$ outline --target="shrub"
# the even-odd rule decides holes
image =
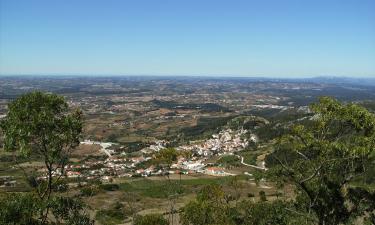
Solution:
[[[99,186],[100,188],[101,189],[107,191],[114,191],[119,190],[119,185],[115,184],[103,184]]]
[[[267,201],[266,195],[264,191],[260,191],[259,193],[260,201],[265,202],[263,201]]]
[[[167,221],[161,214],[147,214],[149,215],[141,216],[139,215],[135,218],[134,225],[169,225],[168,219]]]
[[[109,209],[102,209],[98,211],[97,212],[95,217],[100,223],[105,224],[112,225],[117,224],[125,222],[124,221],[128,216],[124,209],[123,205],[119,202],[117,202]]]
[[[248,193],[247,196],[250,198],[252,198],[256,196],[252,193]]]
[[[90,186],[92,187],[84,187],[80,189],[81,196],[89,197],[92,196],[96,195],[98,192],[97,188]]]

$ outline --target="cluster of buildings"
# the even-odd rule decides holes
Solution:
[[[232,175],[234,174],[227,173],[223,168],[214,166],[210,163],[206,163],[202,160],[198,159],[186,160],[184,158],[180,159],[177,163],[172,165],[172,168],[181,169],[182,173],[184,174],[188,174],[201,173],[214,176],[227,176]]]
[[[86,161],[79,164],[69,165],[64,166],[64,175],[66,178],[75,179],[80,181],[85,180],[87,181],[92,180],[100,180],[105,183],[110,181],[116,177],[130,177],[134,176],[138,174],[137,165],[141,163],[146,161],[151,160],[151,157],[135,157],[127,158],[120,155],[115,156],[111,156],[104,160]],[[54,177],[63,175],[61,169],[57,169],[53,174]],[[38,179],[47,179],[46,175],[38,177]],[[42,173],[44,171],[39,171]]]
[[[267,104],[265,105],[252,105],[252,107],[262,109],[275,109],[284,110],[290,109],[294,108],[290,106],[276,105],[271,104]]]
[[[156,140],[154,144],[151,144],[151,145],[147,147],[142,149],[141,152],[144,154],[152,154],[152,153],[160,151],[160,150],[165,148],[168,143],[167,141],[163,140]]]
[[[188,174],[201,173],[216,176],[227,176],[232,174],[225,172],[223,168],[215,167],[214,164],[205,162],[212,156],[215,155],[230,154],[234,152],[242,150],[247,147],[248,143],[257,141],[257,137],[246,130],[235,130],[227,129],[211,136],[213,137],[202,142],[176,147],[176,151],[189,151],[192,155],[189,157],[180,155],[177,161],[169,167],[165,168],[149,163],[145,168],[146,162],[152,159],[152,155],[165,148],[168,142],[163,140],[159,140],[147,147],[141,150],[142,156],[135,156],[131,157],[123,153],[116,152],[110,148],[115,143],[109,143],[87,140],[80,143],[87,145],[101,145],[101,151],[108,156],[101,159],[88,160],[72,165],[65,166],[64,171],[64,175],[68,178],[83,180],[100,180],[103,182],[110,182],[114,177],[155,176],[166,174]],[[62,175],[62,170],[56,170],[53,175],[58,176]],[[40,179],[46,179],[46,176],[41,176]]]
[[[202,143],[198,144],[186,145],[178,147],[177,150],[184,150],[191,151],[197,154],[197,155],[207,157],[213,155],[219,155],[238,151],[242,150],[247,147],[250,141],[257,142],[257,137],[253,134],[249,134],[247,130],[242,129],[238,130],[226,129],[217,134],[212,135],[212,138],[208,139]]]
[[[212,163],[207,163],[206,160],[210,158],[210,156],[216,155],[231,154],[234,152],[242,150],[248,146],[249,142],[257,142],[257,138],[254,134],[248,133],[248,131],[243,129],[236,130],[228,129],[223,130],[217,134],[212,135],[212,138],[208,139],[201,143],[197,144],[193,144],[176,147],[178,151],[188,151],[192,152],[193,158],[188,159],[181,157],[176,163],[172,165],[172,168],[180,169],[188,172],[189,173],[204,173],[210,175],[219,176],[223,176],[234,175],[229,173],[225,172],[223,168],[213,166]]]

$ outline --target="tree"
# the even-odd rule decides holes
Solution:
[[[102,224],[105,224],[112,225],[124,223],[125,219],[127,219],[131,212],[126,209],[123,204],[117,201],[108,208],[104,209],[103,208],[97,211],[95,216],[96,220]]]
[[[4,150],[17,152],[20,157],[28,158],[32,155],[36,155],[43,160],[47,175],[47,185],[39,185],[37,191],[40,199],[49,198],[53,187],[52,175],[60,170],[60,175],[57,180],[64,174],[64,167],[68,161],[68,158],[72,150],[79,145],[79,140],[82,130],[82,115],[80,111],[76,111],[71,114],[68,110],[68,106],[63,97],[52,94],[47,94],[40,92],[33,92],[23,95],[9,104],[9,110],[6,118],[1,123],[1,128],[4,134]]]
[[[179,155],[175,148],[167,148],[160,150],[155,156],[155,160],[156,160],[158,164],[167,166],[166,167],[166,169],[169,169],[173,162],[177,160],[177,158]]]
[[[227,203],[224,198],[225,194],[220,185],[212,184],[213,185],[208,185],[202,188],[197,195],[196,199],[191,201],[184,206],[180,215],[181,224],[186,225],[228,225],[235,224],[230,215],[231,211],[230,204]]]
[[[353,187],[351,183],[353,179],[363,174],[371,163],[375,147],[375,116],[364,108],[354,104],[343,104],[331,98],[323,97],[318,103],[312,105],[311,109],[315,115],[310,123],[295,125],[289,134],[283,136],[276,145],[276,152],[270,156],[277,165],[269,171],[275,180],[295,183],[297,193],[296,202],[305,213],[307,217],[315,217],[318,224],[326,225],[346,223],[359,216],[367,216],[373,213],[375,208],[375,201],[373,201],[373,193],[359,187]],[[352,194],[355,190],[356,195]]]
[[[225,196],[225,194],[223,190],[222,191],[222,187],[216,184],[210,184],[212,185],[207,185],[202,188],[197,194],[197,200],[201,202],[206,202],[204,201],[211,202],[217,204],[223,201]]]
[[[179,155],[175,148],[167,148],[160,150],[155,156],[155,162],[160,165],[159,166],[163,168],[164,172],[164,173],[167,177],[168,182],[166,188],[165,186],[165,190],[168,196],[170,207],[169,220],[171,223],[173,225],[174,219],[174,215],[176,211],[175,207],[176,201],[176,199],[181,192],[182,192],[181,184],[180,182],[178,186],[173,182],[171,182],[169,175],[169,169],[170,169],[173,162],[176,161]]]
[[[54,212],[56,220],[62,219],[67,220],[70,212],[79,213],[83,205],[67,198],[62,198],[52,197],[52,193],[55,186],[63,175],[65,166],[68,162],[70,154],[75,147],[79,145],[79,140],[82,130],[82,113],[78,110],[71,112],[64,98],[60,96],[35,91],[21,96],[9,104],[7,117],[1,121],[0,127],[4,135],[4,150],[14,152],[16,164],[21,159],[30,159],[31,155],[43,161],[45,169],[46,177],[45,181],[40,181],[36,179],[35,174],[30,173],[18,165],[24,172],[35,191],[39,201],[42,206],[37,208],[39,212],[39,222],[46,224],[48,219],[51,208],[56,209],[54,202],[58,201],[68,203],[64,209],[60,208],[60,211],[65,210],[60,216]],[[72,205],[76,210],[67,212]],[[77,219],[79,214],[74,214]],[[26,198],[21,198],[23,202]]]
[[[290,203],[285,202],[278,200],[270,202],[262,202],[254,203],[251,201],[242,201],[236,209],[237,213],[236,224],[241,225],[251,225],[255,224],[260,225],[267,225],[271,224],[286,225],[297,224],[295,225],[306,224],[304,225],[312,224],[305,221],[303,221],[301,216],[294,214],[286,209],[293,208]]]
[[[257,224],[261,225],[276,224],[284,225],[295,224],[302,224],[301,216],[294,214],[286,209],[291,209],[295,210],[292,204],[278,200],[270,202],[261,202],[255,203],[252,201],[242,201],[236,204],[229,202],[224,199],[226,194],[219,185],[209,185],[202,188],[202,189],[197,195],[196,199],[191,201],[184,206],[180,215],[181,224],[186,225],[250,225]],[[309,224],[311,223],[306,223],[303,220],[303,224]]]
[[[33,195],[29,194],[10,194],[5,197],[0,198],[1,202],[0,207],[0,224],[14,224],[29,225],[27,224],[34,225],[39,224],[39,221],[34,217],[40,210],[40,206],[39,201],[41,200]]]

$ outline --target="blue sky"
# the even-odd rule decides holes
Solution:
[[[329,75],[366,77],[375,75],[375,0],[169,0],[0,0],[0,74],[5,74],[128,75],[184,75],[302,77]]]

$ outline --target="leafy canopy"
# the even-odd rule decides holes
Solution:
[[[375,208],[375,201],[371,205],[365,196],[373,196],[366,191],[367,195],[362,195],[362,201],[357,201],[362,205],[357,207],[351,193],[358,188],[351,185],[353,179],[363,174],[372,162],[372,157],[375,147],[375,116],[364,108],[354,104],[343,104],[334,99],[327,97],[322,97],[319,102],[311,106],[314,115],[309,123],[295,125],[289,134],[283,136],[276,145],[276,152],[269,157],[278,165],[269,170],[272,176],[281,183],[291,182],[295,184],[297,189],[297,203],[309,214],[314,214],[319,224],[336,224],[349,222],[359,215],[366,215]]]
[[[79,200],[67,197],[56,196],[52,194],[61,183],[60,179],[64,174],[64,169],[72,150],[79,145],[79,140],[82,130],[82,113],[78,110],[71,112],[66,102],[63,97],[52,94],[35,91],[21,96],[9,104],[7,116],[0,123],[0,127],[4,136],[4,149],[15,153],[16,164],[23,170],[29,182],[36,192],[25,194],[8,194],[1,199],[0,216],[0,224],[62,224],[91,225],[93,223],[84,211],[84,206]],[[35,156],[44,163],[44,171],[46,179],[42,181],[35,178],[40,174],[31,173],[20,166],[17,159],[18,157],[29,159],[31,155]]]
[[[4,134],[4,149],[7,151],[18,151],[21,155],[26,157],[33,153],[39,154],[46,158],[49,162],[55,162],[60,161],[64,156],[65,151],[70,150],[78,145],[80,136],[82,131],[81,112],[77,111],[70,113],[68,109],[68,105],[65,101],[63,97],[52,94],[48,94],[36,91],[23,95],[8,105],[9,110],[7,116],[1,123],[1,128]]]

